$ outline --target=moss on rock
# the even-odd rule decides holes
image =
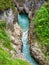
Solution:
[[[13,0],[0,0],[0,11],[4,11],[5,9],[12,8],[14,7],[14,3]]]
[[[3,47],[0,47],[0,65],[29,65],[29,63],[20,59],[17,59],[15,60],[11,58],[11,54],[10,54],[6,51],[5,51]]]

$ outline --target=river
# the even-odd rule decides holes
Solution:
[[[28,41],[28,36],[29,24],[29,20],[27,15],[25,14],[19,14],[18,17],[18,23],[21,27],[23,29],[22,40],[23,47],[22,48],[22,52],[27,60],[32,64],[30,65],[38,65],[38,64],[35,60],[35,59],[31,57],[29,44]]]

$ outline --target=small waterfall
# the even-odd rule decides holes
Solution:
[[[22,40],[23,46],[22,51],[27,60],[32,64],[30,65],[38,65],[32,57],[31,58],[30,51],[28,41],[28,30],[27,30],[23,32],[22,36]]]
[[[28,17],[24,14],[19,14],[18,17],[18,22],[21,27],[22,27],[23,31],[22,38],[22,42],[23,46],[22,51],[27,60],[32,64],[30,65],[38,65],[36,61],[35,62],[34,58],[31,57],[30,50],[28,42],[28,31],[29,25],[29,21]]]
[[[30,58],[27,56],[30,55],[29,47],[28,40],[28,30],[24,31],[23,30],[22,39],[23,46],[22,51],[24,55],[28,60]],[[29,53],[29,54],[28,54],[28,53]]]

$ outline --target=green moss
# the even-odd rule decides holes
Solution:
[[[3,45],[5,47],[9,48],[11,51],[13,49],[11,45],[11,42],[10,37],[6,30],[6,23],[4,21],[0,21],[0,41]]]
[[[28,65],[30,64],[26,61],[19,59],[16,60],[20,63],[18,64],[24,65]]]
[[[10,8],[14,8],[14,2],[13,1],[15,0],[0,0],[0,10],[3,11],[6,9]]]
[[[49,4],[47,2],[45,5],[41,7],[41,9],[37,12],[35,18],[34,19],[35,23],[34,21],[34,27],[35,25],[34,31],[38,39],[41,43],[43,45],[47,45],[45,46],[49,47]]]
[[[3,49],[5,48],[0,47],[0,65],[29,65],[29,63],[20,59],[15,59],[17,60],[12,59],[10,54]]]

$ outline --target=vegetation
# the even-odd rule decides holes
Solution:
[[[3,45],[4,46],[10,49],[13,49],[11,45],[11,41],[9,35],[6,30],[6,23],[4,21],[0,21],[0,41]]]
[[[3,49],[5,48],[0,47],[0,65],[29,65],[29,63],[20,59],[15,59],[17,60],[12,59],[10,54]]]
[[[47,3],[43,6],[41,8],[39,11],[37,11],[34,21],[35,21],[34,25],[35,27],[34,31],[36,35],[41,43],[41,44],[46,46],[49,47],[49,2]]]
[[[7,52],[4,48],[5,47],[10,49],[11,51],[13,49],[11,45],[11,41],[9,36],[7,32],[6,31],[6,23],[4,21],[0,20],[0,43],[4,44],[2,45],[4,46],[0,46],[0,65],[29,65],[29,63],[20,59],[15,59],[17,60],[12,59],[11,54]]]
[[[6,9],[10,8],[14,8],[14,4],[13,0],[0,0],[0,10],[3,11]]]
[[[13,46],[12,48],[10,37],[6,30],[6,22],[1,20],[0,21],[0,65],[29,65],[29,63],[23,60],[19,59],[13,59],[10,53],[8,53],[5,49],[5,47],[11,50],[13,50]],[[13,10],[14,6],[13,0],[0,0],[0,11],[3,11],[9,8],[12,8]]]
[[[33,20],[34,20],[34,28],[35,26],[34,31],[36,36],[40,43],[41,41],[41,44],[39,45],[46,46],[48,48],[49,48],[49,2],[47,3],[41,7],[41,9],[37,11],[35,16]],[[13,48],[11,44],[11,40],[9,35],[7,31],[6,30],[6,22],[1,20],[0,21],[0,65],[29,65],[29,63],[23,60],[19,59],[13,59],[10,53],[8,53],[5,49],[5,47],[11,50],[13,50]],[[14,9],[14,2],[13,1],[15,0],[0,0],[0,14],[2,10],[3,13],[4,11],[4,10],[12,8],[14,11],[13,7]],[[47,52],[46,50],[47,57],[49,55],[49,51]],[[24,0],[20,1],[21,2]],[[28,0],[28,1],[29,1],[30,0]],[[49,49],[48,49],[48,50],[49,50]]]

